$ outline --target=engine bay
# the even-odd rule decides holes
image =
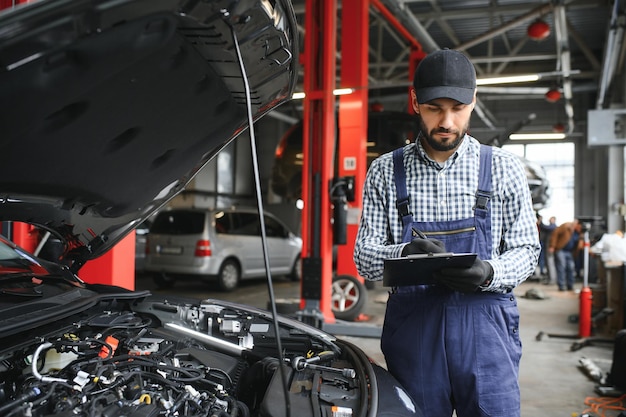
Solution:
[[[198,304],[148,300],[110,300],[84,312],[26,332],[3,341],[0,353],[0,415],[7,417],[22,416],[126,416],[131,417],[164,416],[325,416],[343,417],[366,415],[369,373],[368,364],[348,343],[336,341],[330,336],[295,320],[279,317],[278,341],[270,313],[208,299]]]

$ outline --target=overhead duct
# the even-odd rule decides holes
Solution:
[[[413,14],[411,10],[403,3],[396,0],[382,0],[381,2],[404,26],[416,39],[418,39],[424,51],[428,53],[441,49],[438,45],[432,38],[428,32]]]
[[[615,74],[619,56],[624,39],[624,28],[626,21],[625,15],[619,15],[619,0],[616,0],[614,4],[605,51],[599,88],[596,109],[602,109],[605,105],[606,95],[612,80]]]
[[[563,72],[562,90],[563,88],[564,107],[567,118],[567,132],[571,134],[574,130],[574,113],[572,103],[573,94],[572,91],[572,84],[570,76],[572,72],[571,67],[571,57],[569,45],[566,12],[565,6],[561,4],[554,6],[554,20],[556,36],[557,50],[559,57],[557,71]]]

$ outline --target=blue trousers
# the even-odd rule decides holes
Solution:
[[[425,416],[442,417],[451,416],[455,408],[458,417],[520,417],[518,373],[522,347],[518,329],[519,315],[515,297],[511,294],[481,293],[463,294],[440,287],[425,287],[422,291],[392,293],[389,298],[381,345],[388,368],[410,394]]]
[[[559,289],[572,289],[574,284],[575,268],[575,264],[573,255],[571,251],[564,250],[560,250],[555,253],[555,257],[557,273],[557,282]]]

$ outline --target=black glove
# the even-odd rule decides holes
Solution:
[[[406,256],[412,254],[442,253],[446,251],[444,243],[438,240],[434,239],[429,239],[415,238],[403,248],[402,252],[402,256]]]
[[[481,286],[490,282],[493,277],[494,271],[490,263],[483,261],[477,257],[472,265],[466,268],[445,268],[435,275],[437,280],[453,290],[461,292],[474,292]]]

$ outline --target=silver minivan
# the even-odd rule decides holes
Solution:
[[[147,237],[145,271],[151,274],[156,284],[162,288],[171,287],[177,279],[187,278],[200,278],[204,280],[216,280],[220,289],[227,291],[234,290],[242,279],[264,277],[266,273],[261,237],[260,219],[257,210],[237,207],[232,209],[222,209],[176,208],[160,212],[155,218]],[[271,275],[285,275],[295,280],[300,279],[300,257],[302,246],[302,240],[274,215],[266,212],[264,217]]]

